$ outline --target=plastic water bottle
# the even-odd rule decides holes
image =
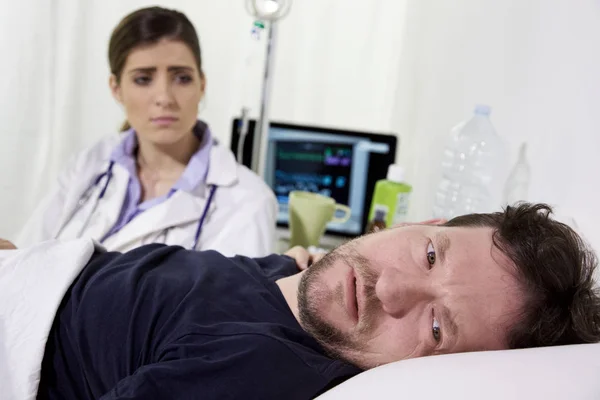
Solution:
[[[531,170],[526,155],[527,147],[526,143],[522,143],[520,147],[518,159],[511,171],[507,180],[504,191],[504,203],[507,205],[514,205],[516,202],[528,200],[528,196],[531,174]]]
[[[444,151],[441,168],[442,176],[437,188],[434,203],[433,215],[437,218],[451,218],[463,214],[499,211],[502,202],[502,197],[506,172],[506,146],[503,140],[497,134],[489,118],[491,111],[489,106],[477,105],[472,118],[459,124],[453,129]]]

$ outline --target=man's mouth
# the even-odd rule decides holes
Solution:
[[[357,324],[359,318],[359,314],[357,294],[357,281],[355,273],[353,268],[351,268],[348,274],[346,282],[346,304],[347,312],[350,318]]]

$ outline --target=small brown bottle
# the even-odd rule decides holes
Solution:
[[[375,213],[373,220],[369,222],[367,226],[366,233],[374,233],[387,228],[386,224],[385,219],[386,221],[387,210],[383,208],[376,208]]]

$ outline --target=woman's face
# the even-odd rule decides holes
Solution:
[[[188,135],[196,122],[199,103],[205,92],[205,79],[198,67],[192,52],[186,44],[178,41],[162,40],[156,44],[142,47],[133,50],[128,57],[119,81],[113,74],[110,79],[110,84],[113,95],[124,107],[128,121],[138,134],[141,140],[145,140],[161,145],[168,145],[178,142]]]

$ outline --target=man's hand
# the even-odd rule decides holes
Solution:
[[[314,253],[310,253],[304,248],[300,246],[295,246],[287,251],[285,254],[286,255],[295,259],[297,266],[299,270],[304,270],[314,263],[321,259],[325,255],[322,253],[318,254]]]
[[[0,239],[0,250],[13,250],[18,248],[10,241],[4,239]]]

